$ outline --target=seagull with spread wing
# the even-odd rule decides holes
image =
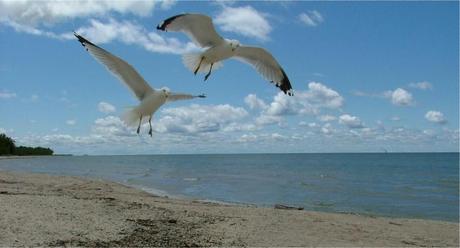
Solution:
[[[140,102],[139,105],[127,111],[123,116],[123,121],[128,125],[135,125],[138,121],[137,133],[139,134],[143,117],[149,116],[148,122],[150,126],[149,135],[152,136],[152,131],[151,120],[154,112],[167,102],[196,98],[197,97],[204,98],[206,95],[194,95],[178,93],[173,93],[164,88],[157,90],[153,89],[132,66],[123,60],[89,41],[77,33],[74,33],[78,40],[94,58],[102,64],[131,90]]]
[[[283,69],[272,55],[263,48],[251,46],[243,46],[236,40],[230,40],[222,38],[216,31],[210,17],[202,14],[181,14],[169,18],[165,20],[157,26],[157,30],[168,31],[179,31],[183,32],[197,45],[203,48],[208,48],[200,53],[183,54],[183,63],[195,74],[199,72],[207,72],[205,79],[206,81],[211,74],[212,70],[221,66],[221,61],[233,57],[251,65],[266,79],[270,81],[280,88],[284,93],[293,96],[293,91],[289,80]]]

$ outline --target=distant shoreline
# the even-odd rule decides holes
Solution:
[[[1,154],[0,159],[15,159],[28,158],[32,158],[49,157],[53,157],[70,156],[74,156],[71,154],[57,154],[55,155],[6,155],[2,155]]]
[[[42,155],[32,155],[28,156],[28,155],[21,156],[13,155],[9,156],[9,155],[5,156],[1,155],[0,159],[4,157],[10,157],[14,158],[19,157],[35,157],[58,156],[77,156],[75,157],[82,156],[189,156],[194,155],[201,156],[212,155],[210,156],[219,155],[281,155],[310,154],[314,155],[315,154],[459,154],[460,156],[460,152],[449,152],[444,152],[315,152],[293,153],[180,153],[174,154],[176,153],[166,154],[64,154]]]

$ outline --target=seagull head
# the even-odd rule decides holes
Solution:
[[[232,50],[233,51],[234,51],[240,46],[240,42],[237,40],[229,40],[229,44]]]
[[[170,91],[169,88],[165,87],[164,87],[160,89],[161,91],[162,93],[163,91],[164,96],[167,97],[170,95]]]

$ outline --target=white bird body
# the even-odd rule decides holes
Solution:
[[[206,50],[201,54],[205,59],[207,63],[215,63],[229,58],[234,56],[235,54],[234,50],[230,42],[226,40],[225,41],[215,46],[211,47]]]
[[[183,59],[184,65],[194,73],[203,72],[208,72],[205,77],[205,81],[209,77],[213,69],[217,69],[222,65],[221,61],[230,58],[235,58],[247,63],[254,67],[262,76],[273,83],[278,87],[286,94],[293,95],[291,84],[286,74],[283,69],[272,55],[263,48],[247,46],[241,46],[238,41],[225,39],[218,35],[209,16],[198,14],[181,14],[169,18],[165,20],[157,26],[157,29],[165,31],[178,31],[183,32],[196,44],[201,47],[206,48],[206,50],[200,53],[184,54]]]
[[[87,40],[83,37],[75,33],[75,35],[79,41],[86,49],[92,55],[119,79],[123,83],[131,90],[140,102],[139,105],[125,112],[123,116],[123,120],[128,126],[135,125],[137,121],[138,123],[137,133],[139,133],[143,117],[149,116],[148,120],[150,127],[149,133],[152,137],[152,132],[151,119],[153,115],[161,106],[167,102],[172,101],[190,99],[198,97],[204,98],[204,95],[194,95],[178,93],[172,93],[166,89],[154,90],[133,67],[123,60]]]
[[[141,116],[151,116],[165,103],[167,98],[164,93],[165,92],[159,91],[154,91],[145,96],[137,106],[124,113],[123,118],[122,118],[127,125],[132,126],[138,123]]]

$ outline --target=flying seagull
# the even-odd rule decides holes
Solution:
[[[149,116],[148,122],[150,126],[149,135],[152,136],[152,131],[151,120],[154,112],[167,102],[196,98],[197,97],[202,98],[206,95],[194,95],[178,93],[171,93],[168,89],[164,88],[157,90],[153,89],[132,66],[120,58],[112,54],[100,47],[94,44],[75,32],[74,34],[78,39],[78,40],[94,58],[102,64],[131,90],[140,102],[138,106],[132,108],[123,115],[123,121],[128,125],[134,125],[138,122],[137,133],[139,134],[143,117]]]
[[[167,31],[179,31],[183,32],[197,45],[203,48],[208,48],[201,53],[183,54],[183,63],[195,74],[199,72],[208,72],[205,77],[205,81],[210,76],[213,68],[216,69],[222,65],[220,61],[233,57],[251,65],[266,79],[270,81],[280,88],[284,93],[293,96],[293,91],[289,80],[283,69],[272,55],[264,49],[259,47],[240,45],[239,41],[224,39],[217,33],[210,17],[202,14],[181,14],[169,18],[160,23],[157,27],[158,30]]]

